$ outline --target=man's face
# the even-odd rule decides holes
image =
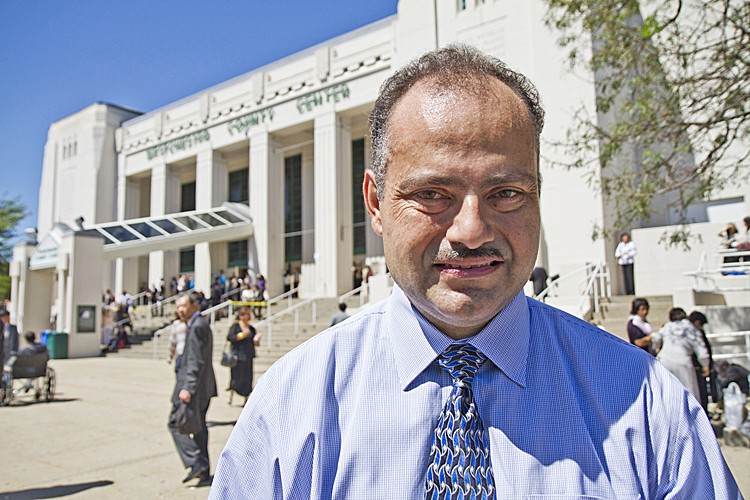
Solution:
[[[416,308],[441,331],[455,338],[467,337],[480,331],[525,285],[536,261],[540,227],[537,163],[534,128],[528,111],[520,98],[499,81],[491,80],[481,95],[435,88],[424,82],[417,83],[395,106],[389,124],[388,136],[391,148],[382,199],[377,198],[373,173],[368,171],[365,181],[365,197],[374,230],[383,236],[386,260],[395,280]]]
[[[197,304],[191,303],[188,296],[183,296],[178,298],[176,302],[176,311],[180,319],[184,322],[189,321],[192,316],[198,309]]]
[[[1,320],[3,325],[7,325],[9,322],[10,316],[8,315],[3,315],[5,316],[0,316],[0,322]]]

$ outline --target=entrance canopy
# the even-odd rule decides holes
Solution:
[[[253,228],[248,206],[242,204],[226,202],[219,207],[206,210],[200,210],[170,214],[159,216],[111,222],[87,226],[83,233],[91,235],[98,234],[104,238],[104,257],[109,260],[146,255],[151,251],[172,250],[202,242],[226,241],[252,238]]]

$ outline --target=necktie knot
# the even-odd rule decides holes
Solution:
[[[449,373],[453,381],[453,385],[465,385],[470,387],[477,371],[486,358],[478,349],[469,344],[452,344],[438,357],[438,364]]]

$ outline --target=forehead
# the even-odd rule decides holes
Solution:
[[[499,143],[511,136],[519,148],[536,151],[536,135],[530,112],[523,101],[513,90],[497,79],[487,76],[468,76],[464,79],[455,79],[455,84],[446,84],[428,79],[417,82],[395,105],[389,121],[388,138],[392,154],[400,148],[413,148],[416,143],[428,144],[440,148],[456,147],[462,149],[497,149]]]

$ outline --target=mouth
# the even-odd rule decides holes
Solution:
[[[503,260],[494,259],[492,260],[483,260],[479,261],[475,260],[439,262],[433,264],[436,269],[443,275],[454,278],[458,278],[465,279],[482,277],[492,273],[503,264]]]

